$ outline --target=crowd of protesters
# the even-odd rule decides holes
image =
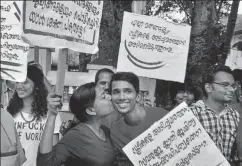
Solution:
[[[28,64],[27,79],[23,82],[14,84],[14,93],[6,109],[1,109],[1,164],[7,165],[42,166],[55,166],[59,165],[72,166],[78,165],[89,166],[99,165],[97,166],[128,166],[132,164],[122,150],[122,148],[146,130],[155,122],[159,120],[167,114],[170,110],[166,110],[162,108],[150,107],[144,107],[139,104],[140,100],[139,90],[140,88],[139,78],[134,73],[128,72],[119,72],[115,73],[109,69],[102,69],[97,72],[94,82],[87,83],[77,88],[70,98],[69,105],[70,112],[74,113],[74,120],[66,126],[61,124],[61,120],[58,111],[62,105],[62,99],[61,94],[56,93],[47,82],[40,67],[34,64]],[[174,107],[185,101],[215,144],[232,166],[242,166],[242,123],[241,119],[242,111],[242,98],[241,94],[242,76],[242,70],[231,71],[229,67],[216,64],[207,69],[201,76],[201,88],[203,92],[202,96],[191,82],[186,80],[184,84],[178,83],[174,83],[171,93]],[[63,137],[59,140],[59,133],[62,133]]]

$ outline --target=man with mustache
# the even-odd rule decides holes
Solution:
[[[238,131],[238,125],[240,117],[239,113],[235,110],[230,107],[229,104],[232,101],[235,91],[237,88],[231,69],[229,67],[222,65],[213,65],[205,71],[202,75],[202,89],[204,93],[205,98],[196,102],[191,108],[191,109],[202,125],[216,145],[220,150],[227,160],[232,164],[238,162],[238,156],[236,148],[236,143],[235,139]]]

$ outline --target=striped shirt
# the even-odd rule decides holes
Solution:
[[[236,138],[238,125],[240,117],[239,113],[235,110],[231,108],[228,106],[223,110],[221,112],[218,116],[212,109],[208,108],[202,100],[197,101],[194,105],[190,107],[194,114],[198,119],[211,138],[227,160],[231,162],[233,161],[237,161],[238,159],[238,155],[235,142]]]

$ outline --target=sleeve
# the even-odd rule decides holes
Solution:
[[[85,148],[85,141],[83,141],[80,139],[84,137],[82,133],[78,132],[78,130],[71,130],[54,146],[51,152],[45,154],[41,154],[38,149],[37,161],[37,165],[40,166],[59,166],[65,163],[69,157],[74,156],[81,159],[85,158],[87,154],[88,154],[86,149]]]
[[[236,141],[237,139],[237,146],[238,150],[239,158],[242,164],[242,119],[240,116],[240,121],[238,126],[238,130],[236,131],[238,131]]]
[[[54,134],[59,134],[60,132],[60,128],[62,123],[59,113],[58,113],[56,117],[55,123]]]

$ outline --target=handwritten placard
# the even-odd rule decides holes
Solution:
[[[209,166],[229,166],[228,162],[210,138],[190,109],[187,108],[185,102],[184,102],[170,112],[163,118],[160,121],[156,122],[148,129],[139,136],[133,140],[127,145],[123,149],[123,150],[135,166]]]
[[[171,23],[161,19],[150,16],[141,15],[127,12],[125,12],[123,19],[122,31],[120,47],[118,60],[117,71],[124,71],[133,72],[139,76],[173,81],[184,82],[187,61],[191,27],[187,25],[183,25]]]
[[[71,49],[75,51],[94,54],[98,51],[99,32],[102,13],[103,1],[97,1],[24,1],[23,4],[22,36],[23,40],[30,44],[44,47],[61,48],[67,48]]]
[[[1,1],[1,37],[0,35],[1,41],[1,49],[0,53],[1,63],[1,79],[14,81],[21,82],[25,80],[26,79],[27,71],[27,58],[29,47],[29,45],[25,43],[21,40],[21,26],[20,22],[21,12],[21,1]]]

